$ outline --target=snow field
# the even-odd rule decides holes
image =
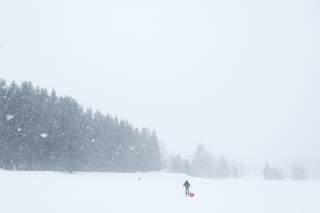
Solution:
[[[320,193],[320,181],[265,181],[258,179],[245,179],[213,180],[190,177],[179,174],[171,174],[158,172],[152,173],[79,173],[71,174],[55,172],[20,172],[0,171],[0,202],[0,212],[5,213],[81,213],[91,212],[98,213],[136,212],[143,213],[159,212],[164,213],[207,213],[265,213],[320,213],[319,197]],[[191,182],[191,191],[196,194],[194,198],[185,197],[182,185],[186,178]]]

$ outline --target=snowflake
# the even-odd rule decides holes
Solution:
[[[49,136],[45,133],[41,133],[40,136],[43,138],[47,138]]]
[[[9,121],[13,119],[14,117],[14,115],[12,115],[8,114],[6,117],[7,120]]]

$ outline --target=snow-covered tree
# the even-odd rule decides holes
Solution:
[[[46,89],[36,88],[29,82],[23,82],[20,86],[13,82],[7,86],[5,80],[0,80],[0,168],[24,170],[54,170],[77,171],[144,171],[159,170],[161,166],[160,152],[156,133],[146,128],[139,130],[133,127],[125,120],[120,120],[116,117],[92,111],[91,109],[85,110],[72,97],[58,97],[54,90],[49,94]]]
[[[273,178],[272,173],[272,171],[269,165],[270,164],[266,164],[263,170],[263,178],[266,180],[271,180]]]
[[[294,180],[305,180],[306,178],[305,170],[304,169],[301,165],[295,164],[292,168],[291,174],[291,178]]]
[[[238,167],[234,165],[233,164],[231,171],[231,176],[234,178],[239,178],[240,177],[240,173]]]
[[[223,156],[218,160],[217,167],[217,177],[220,178],[226,178],[230,177],[230,170],[225,158]]]
[[[263,170],[263,178],[266,180],[280,180],[284,179],[283,173],[282,172],[279,168],[275,167],[270,167],[269,164],[266,164]]]

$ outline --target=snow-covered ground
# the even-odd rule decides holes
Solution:
[[[124,212],[151,213],[155,212],[164,213],[255,213],[320,213],[320,181],[307,181],[301,182],[289,181],[264,181],[257,178],[234,180],[212,180],[189,177],[180,174],[152,173],[117,174],[113,173],[83,173],[67,174],[55,172],[20,172],[0,171],[0,213],[7,213],[90,213],[111,213]],[[191,191],[196,193],[196,197],[184,197],[182,184],[187,177],[191,184]]]

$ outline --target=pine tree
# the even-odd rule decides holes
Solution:
[[[139,130],[133,127],[125,120],[120,120],[116,117],[106,116],[99,112],[93,113],[91,109],[84,111],[82,107],[71,97],[58,97],[54,90],[49,94],[46,89],[36,88],[29,82],[23,82],[19,87],[14,81],[7,87],[5,81],[0,80],[0,168],[8,169],[29,170],[49,170],[78,171],[144,171],[159,170],[161,167],[161,162],[158,139],[154,131],[150,134],[150,130],[146,128]]]
[[[274,166],[271,170],[272,174],[272,179],[277,180],[283,180],[284,178],[284,177],[281,170],[279,168],[275,167]]]
[[[216,170],[214,166],[214,158],[209,151],[208,152],[202,144],[199,144],[193,156],[190,166],[190,173],[195,176],[202,177],[215,178],[216,176]]]
[[[233,178],[239,178],[240,174],[238,169],[234,164],[231,171],[231,173]]]
[[[305,180],[306,178],[306,176],[305,171],[301,165],[299,165],[295,164],[292,169],[291,174],[291,178],[294,180]]]
[[[219,178],[226,178],[230,177],[230,170],[228,165],[224,157],[222,156],[219,160],[217,166],[217,174]]]
[[[272,171],[268,164],[266,164],[263,170],[263,178],[266,180],[271,180],[273,178],[272,175]]]

